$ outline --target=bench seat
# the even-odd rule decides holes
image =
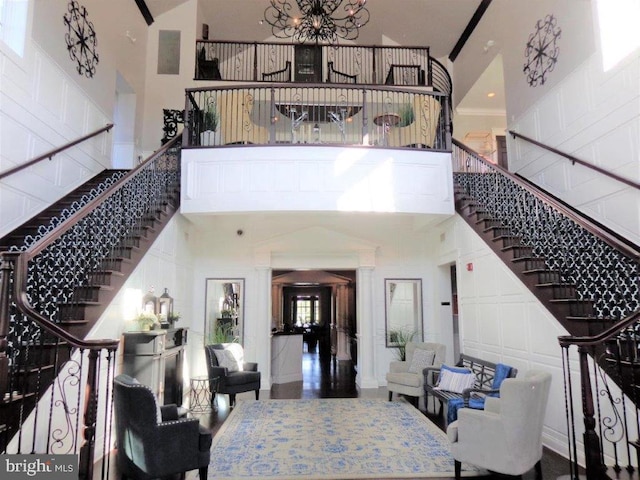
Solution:
[[[448,405],[452,400],[456,400],[456,403],[477,408],[477,405],[481,405],[484,403],[480,399],[484,396],[492,394],[497,395],[500,390],[494,387],[494,381],[498,364],[470,356],[465,354],[461,354],[456,366],[468,368],[475,375],[475,383],[473,388],[466,389],[461,393],[437,389],[440,368],[436,367],[428,367],[423,370],[425,394],[425,407],[430,396],[434,397],[434,407],[437,399],[440,403],[438,414],[442,415],[444,404]],[[515,378],[517,374],[517,369],[512,367],[506,367],[510,370],[505,378]],[[479,399],[474,402],[474,398]]]

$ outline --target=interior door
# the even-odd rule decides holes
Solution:
[[[295,46],[295,82],[322,83],[322,68],[323,64],[322,59],[322,50],[320,45],[309,45],[304,44]]]

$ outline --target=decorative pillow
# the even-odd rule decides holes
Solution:
[[[474,387],[475,381],[475,375],[467,368],[451,367],[443,364],[440,374],[437,389],[449,391],[457,393],[462,393],[465,389]]]
[[[230,372],[243,371],[243,360],[242,347],[238,344],[239,350],[235,348],[230,348],[234,345],[230,345],[224,349],[218,350],[219,349],[214,350],[219,366],[224,367]]]
[[[413,373],[421,373],[424,368],[434,365],[433,364],[435,356],[435,352],[418,348],[414,350],[412,360],[408,370],[408,372]]]

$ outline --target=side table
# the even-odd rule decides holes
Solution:
[[[212,401],[212,395],[216,393],[219,377],[211,378],[207,376],[195,376],[190,378],[189,411],[193,413],[204,413],[212,410],[217,411],[215,404]]]

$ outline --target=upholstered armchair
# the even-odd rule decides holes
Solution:
[[[389,146],[399,147],[406,146],[421,148],[433,148],[438,128],[441,109],[441,105],[437,98],[426,94],[415,94],[411,105],[413,113],[413,121],[407,125],[392,127],[388,133],[388,142]]]
[[[261,378],[257,363],[244,362],[244,353],[242,345],[235,343],[224,343],[220,344],[205,345],[205,350],[208,372],[211,384],[211,402],[213,406],[216,393],[229,394],[229,406],[234,407],[236,399],[236,394],[249,391],[255,391],[255,397],[258,401]]]
[[[552,375],[541,371],[529,371],[522,377],[505,379],[500,386],[500,397],[486,397],[484,410],[464,408],[458,412],[458,420],[449,425],[447,432],[451,445],[451,452],[455,461],[455,478],[460,479],[462,461],[495,472],[508,475],[521,475],[535,467],[536,479],[541,479],[542,431]]]
[[[211,432],[200,425],[198,419],[179,418],[177,405],[159,406],[155,395],[150,388],[123,374],[114,378],[114,406],[117,446],[116,463],[122,478],[145,479],[159,478],[198,469],[201,480],[206,479],[210,456],[210,450],[212,439]]]
[[[242,89],[238,89],[221,94],[218,103],[218,110],[220,114],[220,122],[222,141],[226,144],[267,144],[269,140],[269,132],[268,127],[254,123],[253,114],[254,107],[256,100],[252,92]]]
[[[389,371],[386,376],[387,384],[387,389],[389,393],[389,401],[391,401],[393,392],[411,397],[414,406],[418,407],[419,403],[419,398],[425,396],[423,369],[428,367],[441,366],[444,361],[446,353],[446,346],[442,344],[427,342],[423,343],[413,342],[406,343],[406,361],[391,361]]]

